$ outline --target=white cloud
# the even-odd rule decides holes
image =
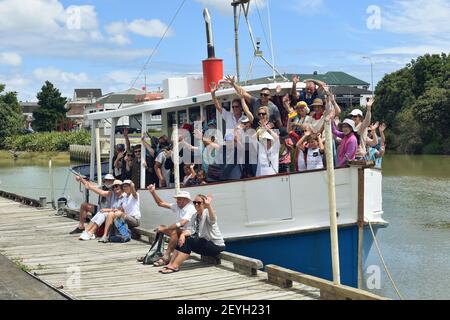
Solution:
[[[157,19],[148,20],[140,19],[136,19],[129,23],[127,22],[114,22],[107,25],[105,27],[106,32],[110,35],[110,41],[116,44],[121,45],[129,44],[131,41],[127,36],[128,33],[133,33],[142,36],[151,38],[152,37],[160,37],[164,35],[164,32],[166,37],[174,36],[174,31],[168,27],[165,23]]]
[[[446,53],[450,52],[450,44],[446,46],[424,45],[413,46],[397,47],[387,48],[379,50],[374,51],[373,54],[384,55],[403,55],[418,56],[426,54],[439,54],[443,52]]]
[[[17,66],[21,65],[22,61],[22,59],[20,55],[16,53],[12,52],[1,52],[0,55],[0,64],[12,66]]]
[[[232,15],[233,13],[233,8],[231,5],[232,0],[194,0],[197,2],[205,6],[206,8],[211,9],[218,10],[221,14],[226,15]],[[257,4],[260,9],[265,7],[266,5],[266,0],[252,0],[251,3],[250,7],[250,11],[254,10],[255,7]]]
[[[292,8],[298,12],[299,13],[304,15],[313,14],[320,12],[323,7],[323,0],[296,0],[292,6]]]
[[[42,82],[47,80],[53,83],[58,84],[62,83],[79,84],[83,84],[89,81],[87,74],[83,72],[79,73],[66,72],[53,67],[49,67],[45,68],[38,68],[33,71],[33,75],[35,79]]]
[[[382,10],[382,28],[395,33],[401,33],[418,34],[424,36],[436,36],[449,38],[450,30],[450,23],[448,22],[450,15],[450,1],[446,0],[435,0],[431,1],[427,0],[396,0],[393,6],[388,6]]]

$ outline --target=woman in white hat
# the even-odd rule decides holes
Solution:
[[[339,145],[338,150],[338,166],[341,167],[347,165],[348,161],[355,160],[356,152],[358,147],[359,141],[359,135],[356,131],[355,124],[353,120],[349,119],[344,119],[342,126],[342,132],[337,130],[336,126],[334,121],[331,121],[333,135],[342,139]]]
[[[263,126],[257,131],[258,145],[258,162],[256,172],[256,176],[262,176],[269,175],[278,174],[279,170],[279,156],[280,144],[279,137],[266,123],[261,125]]]

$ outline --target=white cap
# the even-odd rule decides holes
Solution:
[[[239,122],[244,123],[246,123],[250,121],[247,116],[241,116],[239,120]]]
[[[354,131],[356,131],[355,126],[355,124],[353,120],[349,119],[345,119],[343,122],[343,124],[346,124],[350,126],[353,130]]]
[[[175,194],[174,198],[186,198],[190,200],[191,200],[190,195],[190,193],[186,191],[180,191],[176,194]]]
[[[363,115],[362,111],[358,109],[355,109],[351,111],[350,115],[355,116],[359,116],[363,117]]]
[[[127,179],[128,180],[124,180],[123,183],[123,184],[127,184],[131,185],[133,182],[131,180]]]
[[[103,179],[106,180],[115,180],[115,178],[111,173],[110,175],[109,173],[105,175]]]

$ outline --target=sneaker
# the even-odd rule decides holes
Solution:
[[[68,234],[79,234],[85,231],[84,229],[80,229],[78,226],[77,228],[73,230]]]
[[[103,237],[99,239],[98,242],[105,243],[109,242],[108,239],[109,238]]]
[[[89,241],[90,240],[95,240],[96,238],[95,234],[94,234],[90,235]]]
[[[84,231],[83,231],[79,238],[81,240],[90,240],[92,236],[92,234],[91,236],[88,232]],[[95,235],[94,236],[95,238]]]

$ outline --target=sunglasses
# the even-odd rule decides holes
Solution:
[[[271,95],[266,93],[261,93],[260,96],[264,97],[268,97]]]
[[[259,116],[263,116],[268,114],[267,113],[258,113]]]
[[[193,201],[193,204],[196,205],[200,205],[204,202],[200,201]]]

